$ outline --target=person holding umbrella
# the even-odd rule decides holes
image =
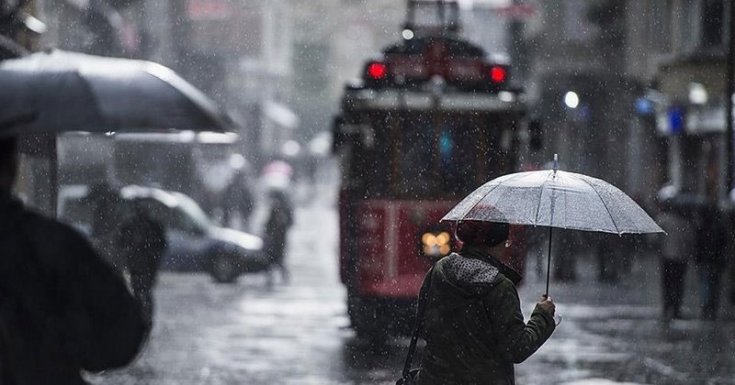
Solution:
[[[639,234],[664,232],[642,208],[618,188],[600,179],[558,170],[558,158],[555,154],[553,170],[528,171],[504,175],[487,182],[465,197],[440,220],[455,225],[456,235],[464,244],[461,254],[453,254],[438,261],[424,280],[419,296],[416,323],[401,377],[396,384],[410,384],[415,377],[419,385],[448,384],[514,384],[513,364],[521,362],[535,352],[549,337],[555,328],[554,317],[555,307],[549,296],[553,228],[620,234]],[[549,231],[545,293],[535,309],[528,324],[524,324],[515,284],[521,279],[498,261],[508,238],[510,224],[546,227]],[[422,328],[427,345],[419,372],[409,368]]]
[[[428,299],[423,320],[426,348],[423,354],[417,384],[422,385],[445,384],[514,384],[514,364],[522,362],[536,351],[550,336],[555,328],[554,314],[555,306],[551,298],[544,297],[537,303],[528,323],[524,323],[519,298],[515,286],[521,279],[520,275],[499,261],[498,257],[508,245],[509,224],[505,223],[472,221],[463,221],[458,224],[456,236],[463,244],[462,250],[438,261],[425,280]]]
[[[416,372],[410,370],[411,359],[424,322],[427,345],[417,383],[422,385],[445,384],[514,384],[513,363],[522,362],[547,340],[555,326],[553,319],[555,308],[548,295],[553,233],[554,228],[621,234],[659,233],[663,231],[647,213],[622,191],[602,180],[584,175],[558,170],[558,158],[555,154],[553,169],[507,174],[489,181],[472,192],[449,211],[441,220],[457,226],[457,236],[466,244],[461,254],[453,254],[439,261],[425,279],[419,297],[416,324],[399,384],[409,384]],[[527,324],[523,323],[513,275],[497,261],[508,235],[509,225],[525,225],[547,227],[549,233],[548,242],[546,291]]]

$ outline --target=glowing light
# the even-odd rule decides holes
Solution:
[[[508,103],[513,102],[515,98],[514,94],[511,92],[506,91],[502,91],[498,93],[498,98],[502,101]]]
[[[497,66],[493,66],[490,70],[490,78],[493,83],[504,83],[507,77],[507,72],[505,68]]]
[[[579,97],[577,93],[572,91],[568,91],[565,95],[564,98],[564,102],[566,106],[573,109],[578,107],[580,101]]]
[[[437,244],[441,245],[445,245],[449,243],[450,239],[450,235],[446,232],[441,232],[440,234],[436,236],[436,240]]]
[[[697,105],[703,105],[707,104],[708,100],[708,93],[706,89],[703,84],[699,83],[690,83],[689,88],[689,93],[688,98],[689,96],[690,103]]]
[[[404,29],[402,32],[402,36],[405,40],[409,40],[413,39],[415,35],[413,31],[409,29]]]
[[[425,246],[426,245],[432,246],[436,244],[436,237],[434,234],[430,233],[425,233],[422,237],[422,242]]]
[[[369,65],[367,69],[367,73],[372,79],[377,80],[385,78],[387,74],[387,67],[384,63],[374,62]]]
[[[421,238],[423,254],[433,257],[445,256],[451,252],[451,244],[450,246],[451,237],[448,232],[442,232],[438,234],[430,233],[424,233]]]

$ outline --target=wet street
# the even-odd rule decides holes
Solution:
[[[344,303],[345,291],[339,282],[337,270],[337,220],[333,190],[325,189],[311,203],[302,205],[296,212],[296,222],[291,233],[287,263],[292,273],[292,281],[284,286],[277,281],[271,288],[263,275],[245,275],[234,285],[215,284],[207,275],[163,273],[156,294],[156,323],[151,339],[141,357],[129,368],[90,377],[95,384],[305,384],[323,385],[336,384],[393,384],[400,371],[408,343],[408,339],[399,339],[379,347],[357,340],[350,329]],[[551,339],[539,352],[517,368],[517,383],[542,385],[669,384],[735,384],[735,313],[730,305],[723,303],[725,311],[720,321],[708,322],[697,320],[695,274],[690,271],[684,313],[687,319],[664,323],[659,318],[657,261],[652,256],[635,260],[630,274],[616,284],[596,283],[593,263],[579,262],[579,280],[573,284],[552,283],[551,293],[563,320]],[[520,290],[524,314],[528,316],[538,295],[543,291],[543,285],[532,272]]]

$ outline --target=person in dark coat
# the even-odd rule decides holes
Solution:
[[[223,217],[222,221],[225,226],[232,226],[233,219],[238,219],[240,222],[240,226],[244,226],[248,221],[253,211],[255,205],[254,198],[249,185],[249,178],[244,170],[238,170],[234,175],[232,180],[223,193]]]
[[[555,306],[551,298],[542,298],[537,304],[528,323],[524,323],[516,286],[521,279],[520,275],[500,262],[498,257],[507,245],[509,225],[500,223],[466,221],[459,223],[456,236],[464,245],[460,253],[454,253],[438,261],[424,283],[429,288],[423,324],[424,337],[426,344],[417,381],[418,385],[511,385],[515,383],[514,364],[522,362],[536,351],[550,336],[555,328],[554,314]]]
[[[106,181],[102,181],[91,186],[89,195],[86,200],[92,207],[91,230],[91,239],[96,250],[104,260],[113,266],[121,273],[124,268],[124,263],[117,248],[115,243],[119,230],[119,219],[121,216],[123,203],[118,191],[114,188]]]
[[[165,229],[161,223],[151,217],[141,202],[133,202],[133,213],[121,226],[119,234],[118,243],[130,277],[130,284],[134,295],[140,301],[148,332],[153,327],[153,290],[162,256],[165,251],[167,244]]]
[[[274,268],[279,268],[283,282],[288,282],[289,278],[289,274],[284,262],[288,231],[293,222],[293,209],[289,200],[285,192],[281,190],[274,190],[270,192],[271,204],[270,213],[265,227],[264,242],[264,251],[271,260]]]
[[[145,329],[140,307],[127,289],[121,277],[97,255],[85,238],[71,227],[28,210],[11,193],[17,167],[16,139],[0,139],[0,382],[4,385],[33,385],[44,384],[77,385],[84,384],[80,371],[97,371],[125,366],[136,357],[143,339]]]
[[[712,320],[716,318],[720,300],[720,295],[723,271],[727,263],[727,230],[724,224],[724,218],[715,204],[705,204],[699,210],[700,215],[697,233],[695,259],[698,269],[700,292],[701,315],[702,319]]]
[[[660,212],[657,218],[657,223],[667,233],[661,241],[660,252],[662,273],[663,315],[664,319],[676,319],[681,318],[681,304],[683,297],[686,273],[688,264],[694,257],[696,242],[696,229],[691,220],[687,219],[682,207],[676,204],[673,198],[663,197],[660,203]]]

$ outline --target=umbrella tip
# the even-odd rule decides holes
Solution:
[[[558,169],[558,154],[555,153],[554,156],[553,165],[553,169],[555,175]]]

